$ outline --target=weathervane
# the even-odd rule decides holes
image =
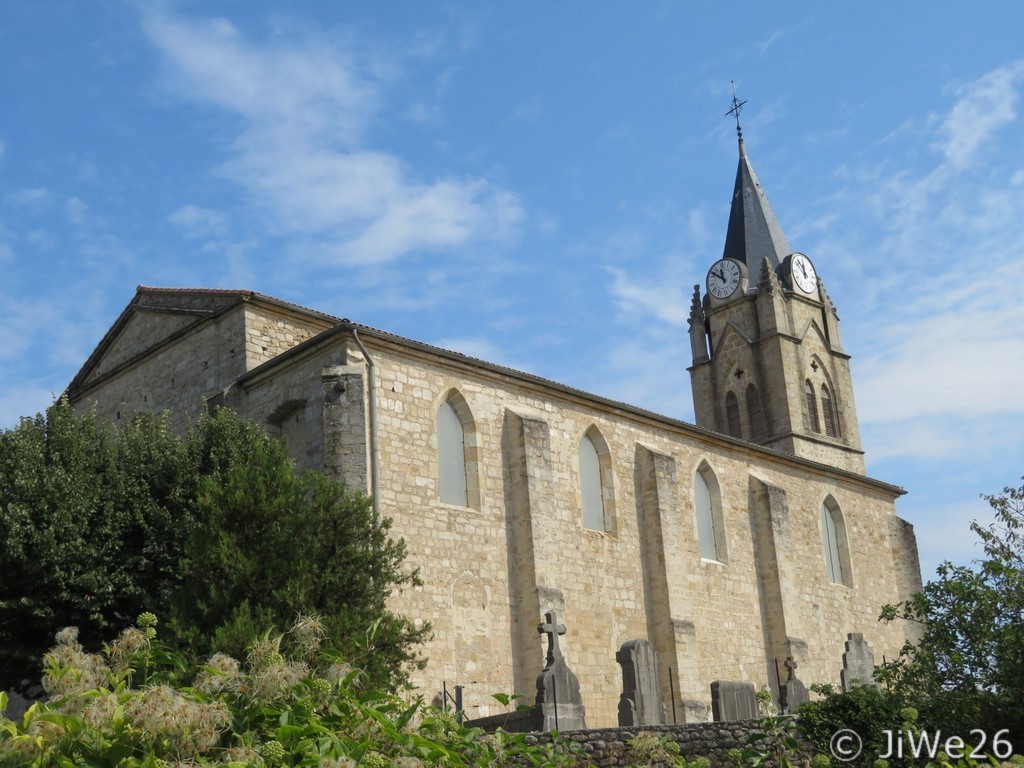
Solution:
[[[740,115],[742,108],[747,102],[746,100],[741,101],[737,99],[735,84],[735,80],[731,80],[733,97],[732,100],[732,108],[725,114],[725,116],[735,116],[738,139],[742,142],[742,132],[740,124]]]

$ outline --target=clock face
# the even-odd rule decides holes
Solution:
[[[791,262],[791,273],[794,284],[802,291],[809,294],[814,292],[817,287],[817,278],[815,270],[809,258],[802,254],[798,253],[793,255]]]
[[[709,294],[716,298],[723,299],[732,295],[740,285],[741,277],[741,271],[738,263],[730,259],[721,259],[712,266],[707,275],[707,289]]]

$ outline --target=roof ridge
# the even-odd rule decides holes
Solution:
[[[312,314],[336,323],[342,320],[337,316],[267,294],[249,289],[188,288],[170,287],[161,287],[138,285],[136,291],[136,296],[141,293],[147,293],[165,295],[213,295],[258,298],[266,301]]]

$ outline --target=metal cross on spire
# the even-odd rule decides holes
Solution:
[[[731,109],[724,115],[734,117],[736,121],[737,134],[740,142],[742,142],[742,132],[740,124],[740,115],[742,108],[747,102],[746,100],[739,101],[736,94],[735,81],[731,80],[733,97]]]

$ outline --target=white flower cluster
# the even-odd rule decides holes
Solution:
[[[104,686],[108,682],[111,673],[102,656],[85,652],[78,640],[78,629],[74,627],[67,627],[56,634],[56,644],[44,657],[44,674],[41,682],[47,695],[52,699],[67,697]]]
[[[220,701],[205,703],[188,698],[176,689],[166,685],[159,685],[144,689],[126,704],[124,714],[127,721],[157,742],[162,741],[167,744],[171,752],[179,757],[189,757],[196,756],[216,746],[221,735],[231,725],[231,714],[225,703]]]
[[[133,626],[123,630],[115,640],[104,648],[112,670],[116,674],[124,674],[130,670],[132,661],[139,653],[150,650],[151,638],[145,631],[137,627]]]

